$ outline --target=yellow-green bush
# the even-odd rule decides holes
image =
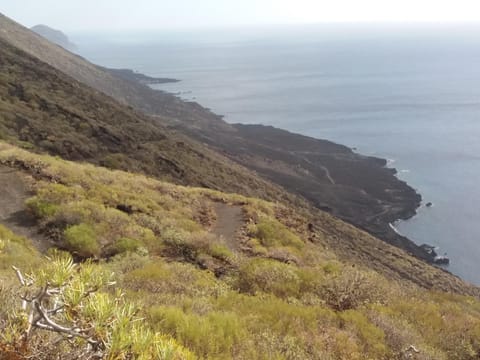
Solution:
[[[161,261],[155,261],[147,264],[141,268],[133,270],[125,275],[125,279],[124,286],[135,291],[146,290],[154,294],[182,294],[193,297],[208,294],[208,295],[215,294],[219,285],[218,281],[212,273],[200,270],[194,266],[187,263],[165,263]]]
[[[467,309],[463,306],[461,297],[457,297],[458,301],[454,302],[446,300],[448,296],[445,297],[432,294],[432,297],[437,297],[436,303],[430,299],[413,298],[400,300],[396,302],[391,306],[383,310],[395,318],[404,320],[411,326],[416,327],[421,334],[425,342],[438,349],[443,351],[449,359],[474,359],[480,357],[480,322],[478,309],[472,312],[472,308]]]
[[[388,353],[388,349],[385,343],[385,334],[381,329],[372,324],[366,316],[354,310],[349,310],[340,314],[340,318],[342,321],[342,327],[356,334],[360,339],[359,343],[362,343],[362,348],[361,353],[368,357],[379,359],[384,358]]]
[[[228,263],[234,262],[234,255],[224,244],[220,243],[218,238],[213,234],[203,231],[191,233],[184,231],[180,231],[170,228],[161,234],[165,251],[168,255],[178,257],[190,262],[197,262],[204,254]]]
[[[2,225],[0,225],[0,242],[2,245],[0,249],[0,270],[9,270],[14,265],[23,267],[29,270],[38,265],[41,261],[37,252],[29,240],[17,235]]]
[[[211,312],[204,315],[188,314],[176,307],[155,307],[150,310],[150,319],[155,326],[156,330],[170,335],[201,358],[232,359],[235,355],[235,349],[246,335],[240,320],[236,314],[229,312]]]
[[[148,255],[148,251],[144,248],[142,243],[138,240],[124,237],[119,239],[107,250],[110,255],[116,255],[131,252],[137,252],[144,255]]]
[[[325,282],[322,286],[321,293],[321,297],[325,300],[328,305],[337,310],[342,311],[356,308],[360,306],[372,303],[380,303],[386,301],[389,296],[389,292],[395,289],[395,284],[390,284],[390,289],[385,279],[372,272],[364,270],[358,270],[354,268],[344,267],[341,271],[333,274],[326,278]]]
[[[255,294],[259,292],[263,292],[270,293],[282,298],[293,297],[298,297],[301,286],[301,280],[298,273],[298,269],[294,266],[267,259],[256,259],[250,261],[240,269],[238,284],[240,291]]]
[[[48,217],[54,216],[58,209],[58,206],[55,205],[46,201],[41,200],[37,197],[32,197],[34,198],[29,199],[26,203],[27,208],[37,217],[41,219],[50,218]]]
[[[261,244],[266,247],[270,247],[289,246],[298,249],[302,249],[304,245],[303,241],[296,235],[289,230],[277,220],[272,218],[262,218],[255,226],[250,228],[251,236],[258,238]]]
[[[100,247],[98,243],[97,236],[94,229],[90,226],[86,224],[80,224],[78,225],[74,225],[67,228],[64,233],[65,239],[65,244],[68,250],[75,254],[78,254],[79,256],[86,257],[98,256],[100,252]]]
[[[166,335],[155,332],[143,323],[136,315],[138,311],[135,304],[127,302],[118,290],[115,294],[102,292],[110,279],[99,266],[87,263],[77,267],[70,256],[63,254],[58,254],[38,270],[25,276],[28,282],[23,285],[24,291],[33,294],[44,294],[33,304],[17,295],[18,308],[12,310],[7,319],[1,319],[0,324],[3,328],[0,337],[0,350],[7,359],[47,358],[81,358],[95,355],[105,359],[175,359],[182,360],[195,359],[192,354]],[[62,330],[55,330],[54,326],[36,326],[35,320],[37,312],[49,315],[49,325],[58,324],[63,329],[70,329],[67,334]],[[32,326],[36,328],[28,337],[24,336]],[[57,311],[57,304],[62,304],[63,311]],[[89,346],[86,342],[95,343],[95,347]]]
[[[412,345],[420,351],[413,358],[418,360],[477,359],[480,355],[480,303],[479,299],[425,290],[410,281],[389,279],[363,267],[353,267],[335,256],[322,241],[331,228],[337,229],[334,219],[327,220],[325,234],[307,238],[306,233],[310,220],[281,205],[205,189],[176,186],[142,176],[30,154],[0,143],[0,163],[18,163],[45,181],[35,181],[33,188],[35,195],[27,204],[40,219],[39,226],[61,244],[80,254],[99,256],[97,268],[108,274],[115,273],[116,287],[124,295],[119,298],[110,288],[88,299],[82,299],[84,308],[76,311],[89,311],[89,321],[117,316],[115,312],[127,303],[138,303],[135,315],[142,320],[110,333],[116,345],[111,347],[113,358],[121,358],[128,347],[132,358],[189,358],[180,343],[204,359],[389,359],[402,360],[409,357],[407,349]],[[39,269],[42,262],[27,240],[16,236],[0,226],[0,236],[5,246],[0,253],[0,331],[13,310],[12,297],[19,290],[9,266]],[[230,248],[212,233],[212,200],[242,207],[246,222],[239,232],[240,248]],[[82,287],[81,280],[68,289],[68,300],[74,304]],[[53,284],[73,276],[67,272],[53,276],[43,273]],[[346,229],[353,235],[364,236],[344,223],[336,237]],[[103,306],[95,310],[87,300]],[[81,265],[85,270],[92,264]]]

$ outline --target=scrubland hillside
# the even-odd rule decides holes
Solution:
[[[24,88],[8,89],[10,95],[21,96],[37,108],[16,120],[22,139],[34,140],[37,147],[70,159],[90,159],[111,167],[138,171],[190,185],[197,185],[275,200],[286,196],[270,185],[277,184],[289,193],[302,197],[314,205],[426,261],[433,262],[434,256],[410,240],[398,234],[390,228],[389,223],[413,216],[422,199],[415,190],[395,176],[395,170],[385,168],[386,160],[359,155],[347,147],[324,140],[316,139],[265,126],[229,124],[220,116],[194,102],[186,102],[171,94],[151,89],[143,81],[125,77],[125,70],[113,71],[100,67],[50,42],[28,29],[0,14],[0,35],[3,54],[11,63],[1,69],[9,83],[24,83]],[[32,117],[50,120],[51,126],[45,126],[45,122],[31,121]],[[31,98],[32,91],[41,98]],[[62,104],[58,110],[55,103]]]
[[[60,249],[41,255],[29,240],[15,235],[4,227],[0,227],[0,316],[2,357],[8,359],[53,359],[86,358],[87,341],[99,342],[97,352],[110,359],[144,358],[185,359],[477,359],[480,353],[480,301],[475,297],[426,289],[405,278],[393,277],[347,260],[329,245],[334,241],[328,228],[334,220],[324,219],[323,223],[312,224],[308,215],[281,204],[200,188],[178,186],[143,176],[37,155],[4,143],[0,147],[0,163],[12,169],[32,190],[25,207],[38,219],[38,231],[48,238],[50,247]],[[73,323],[88,329],[88,339],[63,340],[57,333],[36,329],[24,344],[23,334],[28,325],[21,309],[21,288],[12,268],[12,264],[33,283],[28,289],[32,295],[44,286],[57,286],[63,294],[60,302],[68,306],[51,316],[66,326]],[[337,228],[336,236],[348,238],[353,228]],[[72,265],[70,256],[58,251],[69,251],[78,265]],[[442,271],[431,268],[431,274],[441,278]],[[475,292],[465,284],[462,292]]]

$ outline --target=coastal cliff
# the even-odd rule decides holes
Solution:
[[[332,214],[356,226],[389,243],[399,247],[424,260],[433,261],[432,255],[423,248],[392,230],[389,224],[397,220],[412,217],[422,198],[410,187],[395,176],[395,171],[386,167],[386,160],[358,155],[347,147],[324,140],[315,139],[274,128],[257,125],[230,125],[220,116],[196,103],[184,101],[172,94],[154,90],[145,84],[144,79],[125,79],[124,75],[103,69],[40,38],[33,37],[31,32],[5,17],[0,17],[1,36],[7,41],[60,71],[124,104],[148,115],[161,126],[200,142],[245,168],[255,172],[268,181],[279,185],[292,194],[300,195],[316,207]],[[254,191],[260,196],[272,200],[271,192]]]

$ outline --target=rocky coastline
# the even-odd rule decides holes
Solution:
[[[115,76],[119,77],[123,79],[131,82],[135,82],[139,83],[143,85],[152,85],[170,83],[175,83],[181,81],[176,79],[170,78],[160,78],[148,76],[139,72],[129,69],[116,69],[101,67],[104,70],[110,73]]]
[[[150,97],[143,97],[143,101],[148,101],[148,112],[163,113],[162,121],[168,123],[169,127],[201,142],[226,155],[234,161],[256,172],[263,177],[306,199],[316,207],[333,215],[433,265],[438,255],[430,247],[419,244],[393,230],[390,225],[399,220],[407,220],[416,215],[416,210],[421,206],[422,198],[413,188],[397,177],[397,170],[389,167],[386,159],[361,155],[350,148],[330,141],[308,137],[270,126],[258,125],[232,124],[227,123],[222,115],[218,115],[197,103],[184,101],[177,95],[148,87],[151,91]],[[138,78],[132,70],[110,70],[111,74],[128,80],[140,86],[146,86],[144,78]]]
[[[397,170],[387,167],[387,160],[362,155],[345,146],[328,141],[296,134],[270,126],[235,124],[228,128],[220,116],[215,127],[210,129],[204,125],[195,127],[176,124],[182,131],[222,152],[240,164],[254,170],[263,177],[308,200],[316,207],[360,228],[388,243],[403,249],[416,257],[433,264],[437,254],[394,231],[389,225],[399,220],[406,220],[416,215],[416,210],[421,205],[422,197],[411,187],[396,176]]]
[[[395,232],[389,225],[400,219],[407,219],[414,216],[421,201],[421,196],[407,184],[396,177],[396,171],[387,167],[386,160],[357,154],[350,148],[325,140],[316,139],[267,126],[255,125],[229,124],[220,116],[194,102],[187,102],[174,95],[152,89],[148,86],[178,80],[165,78],[154,78],[126,69],[106,69],[88,63],[83,59],[45,42],[49,52],[28,48],[48,63],[60,66],[60,70],[98,90],[151,116],[154,121],[158,120],[160,124],[205,144],[243,166],[294,194],[300,195],[316,207],[332,214],[364,230],[388,243],[403,249],[419,258],[431,263],[436,259],[432,252]],[[5,26],[16,27],[4,19]],[[269,199],[269,194],[265,193],[264,198]]]

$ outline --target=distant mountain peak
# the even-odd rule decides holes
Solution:
[[[72,43],[69,39],[67,35],[65,35],[62,31],[54,29],[46,25],[40,24],[32,27],[31,30],[50,41],[51,42],[56,44],[70,51],[76,51],[76,45]]]

